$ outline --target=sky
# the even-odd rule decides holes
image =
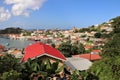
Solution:
[[[108,21],[112,18],[114,18],[118,16],[120,16],[120,4],[119,6],[120,0],[0,0],[0,29],[3,29],[9,27],[19,27],[25,29],[57,29],[55,28],[62,29],[71,29],[74,27],[82,28],[87,27],[93,25],[100,24],[104,22]]]

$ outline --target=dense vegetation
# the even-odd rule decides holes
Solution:
[[[103,38],[107,38],[109,39],[108,42],[106,42],[103,48],[101,56],[102,56],[102,60],[94,62],[90,69],[91,70],[86,71],[82,71],[81,74],[83,80],[120,80],[120,16],[117,17],[110,20],[113,23],[111,23],[113,30],[111,33],[107,34],[101,33],[105,31],[101,31],[101,32],[100,34],[98,29],[97,31],[99,32],[95,34],[94,37],[98,38],[102,37]],[[89,31],[89,29],[84,29],[83,32],[84,30],[87,31],[85,30]],[[91,27],[92,28],[95,26]]]
[[[83,44],[81,43],[75,42],[77,43],[71,44],[71,41],[66,41],[68,42],[64,42],[61,44],[60,45],[58,49],[59,50],[65,55],[63,56],[70,57],[72,55],[82,54],[85,53],[85,49]]]
[[[114,28],[113,32],[112,32],[109,34],[111,37],[109,41],[105,43],[105,46],[104,46],[102,55],[103,59],[99,61],[96,61],[93,65],[90,70],[92,71],[89,71],[95,75],[93,76],[97,76],[99,79],[100,80],[120,80],[120,30],[119,32],[120,28],[120,17],[116,17],[118,18],[111,19],[113,20],[112,25],[113,29]]]
[[[56,77],[57,78],[59,79],[57,80],[66,80],[66,78],[69,78],[71,80],[80,80],[81,76],[80,78],[80,74],[79,71],[74,71],[71,75],[70,71],[69,73],[65,67],[65,65],[61,66],[57,66],[59,65],[59,62],[53,62],[52,64],[48,58],[46,61],[40,60],[37,58],[33,60],[30,60],[30,59],[26,62],[25,63],[21,63],[19,59],[17,59],[13,56],[9,54],[7,54],[5,55],[0,57],[0,80],[51,80],[51,79]],[[69,77],[66,76],[68,73]],[[60,74],[62,72],[65,74]]]
[[[21,74],[21,71],[22,67],[21,69],[21,64],[19,64],[19,59],[16,59],[14,56],[10,55],[6,54],[8,55],[2,56],[0,58],[0,80],[16,80],[20,78]]]

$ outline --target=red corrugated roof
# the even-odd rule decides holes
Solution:
[[[60,60],[65,61],[66,59],[64,56],[64,55],[54,48],[48,45],[38,42],[37,43],[30,45],[25,48],[25,52],[24,56],[22,60],[23,62],[26,61],[28,61],[26,60],[30,58],[33,59],[36,57],[39,57],[45,55],[55,58],[56,58]]]
[[[97,60],[101,59],[101,56],[98,54],[80,54],[80,57],[85,58],[89,60]]]

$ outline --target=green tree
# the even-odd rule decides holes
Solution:
[[[53,42],[51,45],[54,49],[56,46]]]
[[[87,32],[85,31],[90,32],[90,29],[88,28],[83,28],[78,30],[80,31],[78,32]]]
[[[64,43],[60,44],[58,50],[59,50],[67,57],[71,56],[71,48],[72,46],[70,41],[66,41],[68,42],[62,42]]]
[[[110,20],[111,21],[113,21],[111,23],[113,28],[120,28],[120,16],[117,17]]]
[[[99,80],[120,80],[119,75],[120,77],[120,64],[119,66],[120,62],[119,59],[120,61],[120,57],[115,57],[117,58],[106,58],[102,60],[95,62],[90,69],[92,73],[96,76],[98,76]]]
[[[5,55],[0,57],[0,79],[5,80],[17,80],[21,79],[21,75],[22,73],[21,72],[22,68],[21,70],[21,65],[19,59],[17,59],[12,55],[6,53]]]
[[[11,70],[7,72],[4,72],[0,78],[0,79],[5,80],[22,80],[21,75],[21,73],[16,71],[17,70]]]
[[[0,59],[0,73],[2,73],[12,70],[17,70],[18,72],[21,71],[21,66],[19,62],[19,59],[17,59],[12,55],[9,54],[5,54],[5,56],[1,56]]]
[[[81,73],[77,70],[74,70],[70,76],[70,80],[82,80],[80,74]]]
[[[102,34],[99,32],[98,32],[94,34],[94,37],[97,38],[101,38]]]
[[[85,49],[83,44],[81,43],[76,42],[76,43],[71,44],[71,42],[69,41],[65,42],[64,42],[61,44],[60,45],[58,49],[59,50],[65,55],[63,56],[70,57],[72,55],[85,53]]]
[[[106,57],[107,55],[107,57],[111,57],[120,56],[120,40],[119,40],[120,38],[120,34],[114,34],[113,38],[112,36],[111,38],[105,45],[103,49],[103,54],[102,55]]]
[[[78,46],[78,52],[77,50],[78,54],[82,54],[85,53],[85,49],[83,44],[81,43],[79,43]]]
[[[71,48],[71,54],[73,55],[78,54],[78,46],[75,44],[73,44]]]

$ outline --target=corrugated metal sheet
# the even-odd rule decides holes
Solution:
[[[92,64],[92,62],[86,59],[82,58],[67,58],[66,62],[64,63],[68,66],[71,67],[72,70],[76,70],[75,69],[79,70],[83,71],[81,70],[85,70],[89,69]]]

